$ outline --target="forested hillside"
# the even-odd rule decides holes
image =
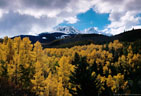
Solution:
[[[13,37],[10,39],[14,39],[16,37],[21,37],[21,39],[26,38],[24,37],[28,37],[30,40],[32,44],[33,44],[38,41],[40,42],[44,49],[45,48],[67,48],[65,47],[69,48],[74,46],[83,45],[88,45],[92,43],[97,44],[105,44],[111,42],[113,42],[115,40],[119,40],[121,42],[133,42],[137,40],[141,40],[141,29],[133,29],[128,31],[122,32],[120,34],[112,36],[108,36],[100,34],[94,34],[96,33],[90,34],[72,34],[58,33],[54,32],[56,33],[42,33],[36,36],[30,35],[22,35]],[[2,40],[3,39],[0,39],[0,43]]]
[[[43,49],[41,45],[38,41],[33,45],[30,40],[26,37],[22,39],[19,37],[12,39],[5,37],[2,43],[0,43],[0,96],[112,96],[118,94],[141,94],[141,52],[141,48],[140,41],[136,42],[119,42],[118,40],[114,40],[114,41],[106,44],[100,45],[92,44],[80,46],[76,46],[69,48],[49,48]]]
[[[46,48],[50,47],[52,48],[56,47],[54,48],[62,48],[71,47],[79,45],[87,45],[92,43],[97,44],[107,44],[105,43],[113,42],[115,40],[119,40],[121,42],[132,42],[137,41],[138,43],[138,40],[141,40],[141,29],[131,29],[133,30],[126,31],[116,35],[112,36],[107,36],[100,34],[79,34],[69,37],[71,38],[66,38],[62,39],[54,40],[48,43],[42,43],[43,47]]]

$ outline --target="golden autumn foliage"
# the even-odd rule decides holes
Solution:
[[[72,65],[73,60],[74,62],[75,57],[75,53],[77,53],[82,57],[86,57],[86,60],[89,65],[88,66],[93,68],[91,74],[92,78],[96,76],[96,79],[100,82],[95,86],[97,86],[99,94],[107,94],[103,92],[105,91],[111,93],[109,94],[121,93],[125,93],[130,91],[130,93],[134,93],[132,88],[130,87],[135,86],[136,86],[140,84],[141,79],[139,75],[141,74],[140,69],[141,71],[141,54],[137,53],[134,53],[131,45],[128,46],[126,50],[128,54],[123,54],[123,48],[124,48],[123,44],[116,40],[112,42],[111,41],[108,45],[97,45],[93,44],[80,46],[75,46],[71,48],[49,48],[43,49],[41,44],[37,41],[35,44],[31,44],[31,42],[28,38],[24,38],[22,39],[19,37],[12,39],[5,37],[2,44],[1,42],[0,45],[0,77],[3,77],[18,86],[22,86],[23,89],[29,89],[32,91],[30,92],[35,92],[37,96],[72,96],[72,94],[70,94],[69,89],[72,85],[70,82],[70,77],[74,71],[75,65]],[[134,88],[138,89],[140,88],[136,87]],[[105,49],[106,47],[107,46],[108,49]],[[104,95],[99,95],[102,96]]]

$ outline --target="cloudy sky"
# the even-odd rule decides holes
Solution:
[[[133,28],[141,28],[141,0],[0,0],[0,37],[2,37],[6,35],[11,36],[23,34],[37,34],[43,32],[51,31],[54,27],[67,25],[68,26],[73,26],[80,30],[82,30],[86,29],[90,27],[97,27],[97,30],[108,33],[117,34],[125,30],[128,30]]]

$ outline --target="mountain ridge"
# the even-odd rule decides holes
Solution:
[[[25,37],[29,37],[29,39],[33,42],[31,43],[35,43],[37,41],[41,42],[41,44],[42,44],[44,48],[53,47],[63,46],[64,47],[71,47],[77,45],[83,45],[93,43],[97,44],[101,44],[110,42],[114,40],[124,41],[131,42],[135,41],[139,39],[141,40],[141,29],[135,29],[137,30],[132,30],[118,34],[119,35],[109,36],[108,36],[100,34],[68,34],[56,32],[54,33],[42,33],[36,36],[30,35],[21,35],[13,37],[11,38],[19,37],[23,38]],[[69,44],[72,46],[67,46],[67,44]]]

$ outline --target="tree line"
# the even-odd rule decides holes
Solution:
[[[107,44],[99,45],[92,44],[80,46],[76,46],[69,48],[49,48],[43,49],[40,42],[37,41],[35,44],[31,44],[31,41],[26,37],[22,39],[19,37],[12,39],[5,37],[2,43],[0,43],[0,95],[3,96],[62,96],[92,96],[91,94],[98,96],[112,96],[116,94],[141,94],[140,89],[141,91],[141,56],[140,52],[134,50],[132,44],[128,44],[122,43],[116,40]]]

